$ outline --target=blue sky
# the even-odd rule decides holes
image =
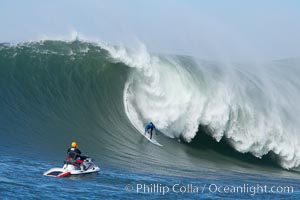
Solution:
[[[55,0],[49,1],[29,0],[25,1],[9,0],[0,0],[0,22],[1,26],[0,37],[0,42],[16,42],[32,40],[36,40],[44,36],[54,37],[61,36],[67,37],[72,31],[76,31],[83,35],[116,44],[123,44],[130,47],[137,40],[142,41],[150,51],[166,53],[186,54],[208,59],[222,58],[235,59],[276,59],[290,57],[299,57],[300,53],[300,1],[292,0],[253,0],[249,1],[229,0],[172,0],[124,0],[120,1],[112,0],[101,1],[93,0],[80,1],[76,0]]]

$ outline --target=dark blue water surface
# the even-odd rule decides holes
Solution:
[[[72,176],[65,178],[57,178],[42,176],[43,172],[52,167],[59,166],[59,163],[40,161],[33,158],[23,158],[8,156],[3,156],[1,159],[0,184],[1,198],[8,199],[111,199],[296,199],[300,194],[298,180],[287,178],[279,178],[267,176],[260,176],[237,172],[233,173],[228,172],[224,173],[206,174],[194,174],[200,178],[183,177],[178,174],[178,176],[169,176],[153,174],[151,171],[142,173],[132,171],[101,164],[101,171],[97,174],[93,174],[77,176]],[[287,186],[291,187],[288,190]],[[237,189],[234,192],[233,188]]]

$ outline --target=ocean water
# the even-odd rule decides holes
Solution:
[[[299,199],[299,169],[300,155],[298,150],[299,136],[299,117],[300,111],[298,104],[300,95],[299,68],[300,61],[293,59],[274,61],[262,64],[238,63],[225,64],[220,62],[199,60],[188,56],[151,54],[142,44],[139,49],[131,50],[124,47],[77,40],[73,41],[44,41],[16,44],[0,43],[0,149],[1,153],[0,174],[0,183],[1,198],[6,199],[201,199]],[[101,169],[100,173],[58,179],[41,175],[49,169],[62,166],[66,151],[72,141],[77,141],[82,152],[93,157]],[[159,131],[155,139],[164,146],[160,147],[148,142],[140,133],[147,121],[153,121]]]

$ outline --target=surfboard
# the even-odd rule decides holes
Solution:
[[[145,138],[153,144],[160,146],[164,146],[162,145],[156,141],[153,137],[153,135],[151,140],[150,138],[150,134],[149,133],[143,134],[145,133],[141,133]]]

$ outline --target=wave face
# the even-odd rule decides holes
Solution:
[[[5,137],[4,142],[9,144],[17,138],[29,143],[37,140],[35,144],[42,143],[50,139],[70,140],[73,136],[62,134],[66,132],[72,132],[78,137],[109,150],[107,157],[113,157],[123,152],[135,154],[135,145],[140,145],[135,141],[137,129],[141,132],[146,121],[153,121],[161,133],[170,138],[177,138],[189,142],[198,134],[204,134],[198,127],[205,127],[205,133],[217,141],[225,140],[232,148],[242,153],[250,153],[259,158],[270,153],[274,154],[279,165],[285,169],[300,166],[299,140],[299,122],[300,108],[297,104],[300,100],[299,61],[289,59],[265,64],[261,66],[248,64],[224,64],[217,62],[200,60],[186,56],[174,56],[150,54],[142,44],[138,49],[130,50],[123,47],[85,42],[76,40],[71,42],[55,41],[43,41],[16,45],[0,44],[0,91],[1,95],[0,106],[4,108],[0,115],[1,132],[13,134]],[[165,152],[172,151],[166,148],[183,148],[179,142],[171,145],[165,145]],[[90,136],[83,138],[83,131]],[[117,159],[125,159],[123,154]],[[62,141],[61,146],[66,145]]]

